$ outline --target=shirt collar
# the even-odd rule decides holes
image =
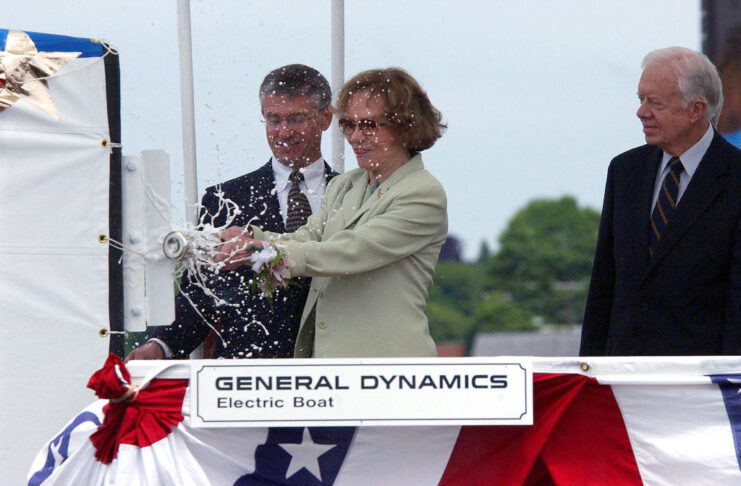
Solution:
[[[304,180],[309,190],[316,190],[321,184],[325,174],[323,158],[320,157],[309,165],[299,170],[304,174]],[[271,157],[271,163],[275,182],[276,190],[280,192],[286,189],[290,183],[289,177],[293,170],[276,160],[275,157]]]
[[[690,178],[693,176],[710,145],[714,136],[714,131],[711,124],[701,139],[694,145],[682,154],[679,157],[682,163],[684,169]],[[666,166],[673,156],[665,152],[664,151],[662,159],[661,171],[663,172]]]

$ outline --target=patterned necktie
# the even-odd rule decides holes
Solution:
[[[649,248],[649,254],[653,255],[664,232],[670,220],[671,215],[676,207],[679,190],[680,181],[680,177],[683,170],[683,166],[679,158],[673,157],[669,162],[669,171],[663,181],[659,192],[659,196],[651,216],[651,226]]]
[[[298,171],[293,171],[289,177],[291,184],[288,195],[287,209],[286,232],[293,232],[297,229],[305,224],[308,218],[312,213],[310,204],[305,194],[301,191],[299,186],[304,177],[302,173]]]

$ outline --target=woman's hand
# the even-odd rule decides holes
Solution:
[[[223,268],[229,270],[233,270],[245,264],[251,264],[249,257],[251,254],[263,248],[263,243],[252,238],[247,228],[235,226],[226,229],[220,233],[220,238],[224,243],[219,247],[218,252],[214,257],[214,263],[224,262]]]

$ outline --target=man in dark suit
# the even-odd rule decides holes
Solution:
[[[267,163],[255,171],[207,189],[201,201],[203,216],[216,227],[226,224],[225,210],[219,211],[221,198],[230,198],[242,211],[230,225],[256,224],[276,232],[295,231],[320,204],[328,181],[336,174],[321,157],[321,134],[330,126],[332,116],[329,106],[331,100],[330,85],[318,71],[303,65],[289,65],[274,70],[265,77],[259,92],[267,139],[273,155]],[[224,271],[209,277],[208,288],[227,304],[221,306],[192,281],[185,278],[176,301],[176,320],[169,326],[157,329],[149,342],[131,352],[127,359],[186,358],[208,335],[210,328],[204,321],[219,328],[220,337],[215,339],[212,358],[287,358],[292,356],[301,316],[310,285],[310,279],[294,279],[287,288],[277,290],[270,301],[249,283],[253,275],[248,265],[234,271]]]
[[[608,172],[603,210],[582,331],[580,354],[589,356],[612,355],[702,355],[741,354],[741,152],[714,130],[722,105],[721,83],[715,68],[705,55],[683,48],[669,48],[652,51],[644,58],[642,75],[638,87],[640,105],[637,114],[642,123],[647,144],[624,153],[612,160]]]

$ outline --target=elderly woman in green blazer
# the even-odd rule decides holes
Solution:
[[[277,247],[294,263],[289,275],[314,277],[303,314],[295,351],[295,357],[367,357],[436,356],[436,347],[430,335],[425,310],[437,260],[447,232],[447,205],[445,193],[439,181],[424,168],[420,152],[432,146],[445,129],[441,116],[415,79],[400,68],[363,71],[346,83],[340,91],[337,110],[340,126],[356,156],[359,168],[336,177],[329,184],[322,207],[297,232],[286,234],[265,233],[257,227],[227,229],[223,234],[222,254],[214,260],[223,260],[227,269],[248,263],[251,253],[267,244]]]

